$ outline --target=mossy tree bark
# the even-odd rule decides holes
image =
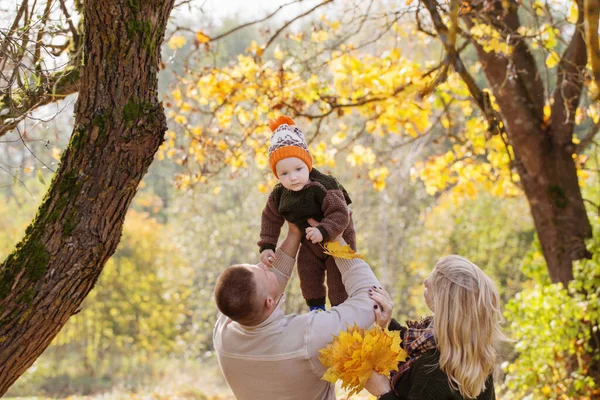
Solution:
[[[586,61],[586,45],[583,32],[583,0],[577,0],[579,15],[572,38],[561,58],[558,68],[556,89],[546,98],[542,76],[527,44],[518,32],[521,25],[518,14],[519,1],[477,0],[469,3],[473,10],[462,17],[465,24],[470,28],[476,19],[479,23],[491,24],[514,49],[510,55],[488,52],[477,42],[473,40],[479,61],[501,112],[496,113],[485,100],[485,92],[479,88],[461,60],[452,41],[451,31],[441,17],[438,0],[421,0],[431,15],[434,26],[452,61],[454,69],[459,73],[473,97],[492,126],[497,125],[514,151],[514,163],[529,204],[551,280],[566,284],[573,279],[572,261],[590,257],[584,241],[593,235],[580,189],[574,157],[576,146],[572,141],[576,110],[580,101],[584,84]],[[551,103],[551,118],[544,116],[544,106]],[[459,0],[453,0],[452,4],[460,4]],[[456,14],[455,25],[459,22]]]
[[[173,1],[147,0],[91,0],[84,3],[84,64],[82,68],[74,129],[68,149],[64,152],[60,166],[36,217],[13,252],[0,266],[0,396],[4,393],[45,349],[92,289],[107,260],[114,252],[119,242],[125,215],[139,184],[162,141],[166,126],[164,111],[157,98],[157,76],[162,42]]]

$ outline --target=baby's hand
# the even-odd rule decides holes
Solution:
[[[314,244],[319,243],[323,241],[323,236],[319,229],[315,227],[310,227],[306,228],[306,239],[310,241]]]
[[[275,253],[273,250],[267,249],[260,253],[260,259],[262,263],[269,267],[273,267],[273,263],[275,260]]]

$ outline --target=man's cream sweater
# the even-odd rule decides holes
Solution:
[[[336,263],[341,272],[343,282],[349,297],[345,302],[327,311],[315,311],[300,315],[286,315],[281,308],[282,300],[268,319],[256,326],[243,326],[223,315],[219,316],[213,332],[213,341],[219,363],[227,382],[238,400],[333,400],[335,396],[333,385],[321,379],[325,369],[318,359],[319,351],[346,327],[355,323],[362,328],[367,328],[374,323],[374,301],[369,298],[367,289],[380,285],[367,263],[360,259],[348,260],[336,258]],[[281,284],[285,285],[291,275],[295,260],[278,249],[274,268]]]

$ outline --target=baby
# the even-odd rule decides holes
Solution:
[[[260,248],[260,259],[266,266],[271,266],[275,259],[275,250],[282,226],[286,220],[296,225],[307,234],[302,241],[298,255],[298,272],[302,294],[311,310],[320,309],[325,310],[325,272],[327,277],[327,294],[332,307],[342,303],[348,296],[343,285],[340,273],[332,257],[325,255],[321,244],[335,238],[341,234],[350,247],[356,251],[355,234],[351,213],[348,207],[351,201],[346,191],[334,177],[322,173],[312,167],[312,160],[302,132],[290,117],[282,116],[270,122],[270,128],[273,133],[269,150],[269,161],[271,169],[279,181],[272,190],[262,214],[260,238],[258,244]],[[307,221],[310,217],[320,222],[316,227],[311,227]]]

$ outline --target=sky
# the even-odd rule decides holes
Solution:
[[[203,5],[205,12],[213,15],[219,18],[225,17],[232,13],[238,13],[241,15],[246,15],[256,17],[261,17],[275,10],[281,5],[291,2],[291,0],[262,0],[258,1],[242,0],[194,0],[199,4]],[[296,15],[298,10],[308,8],[318,4],[321,0],[304,0],[302,6],[295,5],[287,7],[279,13],[283,16]]]

